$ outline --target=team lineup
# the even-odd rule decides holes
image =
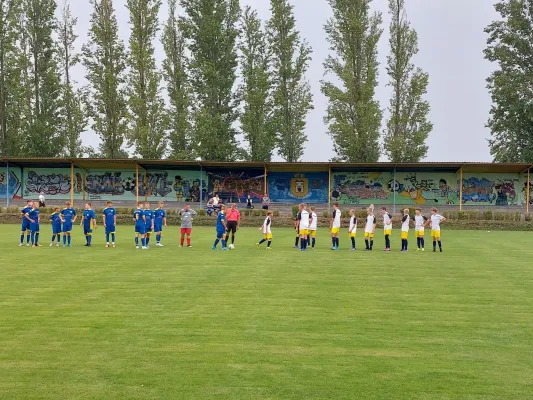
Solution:
[[[163,202],[158,202],[158,208],[152,210],[149,203],[139,202],[133,214],[135,247],[145,250],[149,248],[152,233],[156,235],[156,247],[164,247],[161,241],[164,227],[167,227],[167,216]],[[430,226],[433,243],[433,250],[442,252],[441,233],[440,225],[447,220],[438,213],[436,208],[432,208],[430,217],[423,216],[421,208],[417,208],[413,220],[409,214],[409,209],[404,209],[401,221],[401,251],[407,253],[410,224],[414,225],[417,242],[417,251],[425,251],[425,228]],[[216,251],[220,242],[222,250],[234,249],[235,235],[240,226],[240,213],[234,202],[229,209],[222,204],[216,220],[216,236],[212,249]],[[295,223],[296,237],[294,247],[306,252],[308,248],[315,249],[318,226],[318,218],[314,207],[309,207],[305,204],[300,204]],[[63,210],[56,206],[50,217],[52,232],[50,247],[55,244],[59,247],[63,237],[63,247],[72,247],[72,229],[77,220],[77,214],[71,203],[67,201]],[[28,201],[26,206],[21,210],[22,226],[19,246],[24,246],[24,240],[26,235],[26,246],[41,247],[39,242],[40,228],[39,202]],[[116,247],[117,211],[109,200],[102,214],[102,221],[105,231],[106,241],[105,248]],[[180,246],[192,247],[191,240],[193,219],[198,214],[187,204],[177,213],[181,220],[181,231]],[[90,203],[86,203],[80,222],[86,242],[84,246],[91,247],[93,230],[97,228],[97,216]],[[338,203],[334,203],[330,224],[332,250],[340,250],[340,233],[343,224],[341,211]],[[365,251],[373,251],[377,219],[374,213],[374,206],[370,205],[367,210],[367,215],[364,226]],[[263,235],[263,239],[255,244],[258,248],[265,243],[267,251],[271,249],[273,236],[272,231],[273,213],[269,210],[259,230]],[[391,239],[393,227],[393,217],[383,206],[381,210],[383,221],[385,244],[384,251],[391,251]],[[351,251],[357,250],[356,242],[358,221],[356,215],[356,211],[351,209],[348,227]],[[231,245],[227,245],[231,234]]]

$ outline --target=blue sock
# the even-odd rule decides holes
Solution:
[[[27,234],[26,237],[26,243],[30,243],[31,235],[32,234]]]
[[[58,234],[57,237],[57,243],[60,243],[61,239],[61,235]]]
[[[219,243],[220,239],[217,238],[215,241],[213,246],[216,247],[217,247],[218,243]]]
[[[332,237],[332,247],[335,247],[336,239],[335,237]]]
[[[150,236],[147,236],[145,239],[146,246],[148,246],[150,240]]]
[[[300,249],[303,250],[304,248],[304,241],[306,240],[302,239],[300,241]]]
[[[69,234],[67,238],[68,244],[69,245],[71,245],[71,237]]]
[[[351,237],[352,247],[352,248],[356,248],[356,246],[355,237]]]
[[[52,242],[53,243],[55,241],[56,235],[52,235],[51,243]]]
[[[264,243],[265,241],[266,243],[266,239],[262,239],[258,244],[260,244],[260,245]]]
[[[420,238],[421,243],[421,247],[424,248],[425,248],[425,240],[422,236],[422,238]]]
[[[115,234],[113,233],[111,234],[112,240],[112,242],[115,243]]]
[[[63,235],[63,244],[66,245],[66,235]]]
[[[31,237],[31,243],[32,245],[36,243],[34,241],[35,239],[35,233],[33,232],[32,231],[30,235]]]
[[[89,235],[88,238],[88,244],[91,245],[92,243],[92,235]]]
[[[145,238],[141,238],[141,241],[142,247],[146,247],[146,240]]]
[[[226,248],[226,240],[224,239],[222,239],[222,248]]]
[[[315,246],[316,240],[317,239],[313,237],[312,240],[312,248],[316,247]]]
[[[156,242],[159,243],[160,243],[161,239],[161,234],[157,234],[156,237]]]
[[[107,232],[106,234],[106,243],[109,243],[109,240],[110,236]]]
[[[89,245],[89,237],[90,236],[86,235],[86,244]]]
[[[408,250],[408,241],[406,238],[405,243],[405,250]]]
[[[339,243],[339,239],[337,236],[336,239],[336,246],[337,248],[341,245]]]
[[[38,244],[39,240],[39,234],[40,236],[39,232],[36,232],[35,235],[35,244]]]
[[[20,239],[20,244],[23,244],[24,242],[24,234],[21,234]]]
[[[139,244],[139,238],[137,237],[135,237],[135,243],[137,247]]]

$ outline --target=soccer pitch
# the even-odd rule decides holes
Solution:
[[[409,253],[400,253],[399,230],[394,231],[392,253],[382,253],[384,239],[379,232],[374,252],[351,252],[345,228],[342,232],[339,251],[333,252],[326,228],[319,231],[316,250],[303,253],[294,249],[294,230],[274,228],[273,250],[255,249],[255,243],[263,237],[255,228],[238,231],[235,251],[211,251],[215,228],[193,228],[193,249],[179,248],[179,229],[167,228],[163,237],[164,248],[134,249],[133,227],[119,227],[116,249],[104,249],[104,229],[95,230],[93,248],[85,248],[81,228],[75,228],[72,248],[49,248],[50,226],[41,225],[41,248],[18,248],[19,226],[0,226],[1,265],[0,272],[0,399],[351,399],[533,399],[533,268],[530,232],[450,232],[443,227],[444,253],[432,253],[430,237],[426,235],[426,253],[415,252],[416,241],[411,230]],[[362,238],[358,238],[358,249],[365,247]]]

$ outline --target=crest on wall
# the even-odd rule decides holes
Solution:
[[[301,177],[296,177],[291,179],[291,193],[294,197],[301,198],[307,196],[309,189],[309,183],[307,178]]]

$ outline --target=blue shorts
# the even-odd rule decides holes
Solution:
[[[218,230],[217,228],[217,238],[219,238],[219,239],[223,237],[226,233],[226,231],[224,230]]]
[[[163,227],[162,223],[155,223],[154,226],[154,232],[162,232],[163,228]]]
[[[136,225],[135,228],[135,233],[143,235],[146,233],[146,227],[143,223],[142,225]]]
[[[152,232],[152,228],[150,224],[149,226],[146,226],[145,229],[145,233],[150,233]]]
[[[93,230],[92,231],[91,227],[88,227],[84,226],[84,235],[88,235],[92,234]]]
[[[30,230],[30,228],[31,222],[26,219],[24,219],[21,225],[21,231],[24,232],[28,230]]]
[[[72,231],[72,222],[64,222],[63,225],[62,229],[63,233],[70,232]]]
[[[40,230],[40,224],[38,223],[32,223],[31,222],[30,227],[31,232],[39,232]]]
[[[52,227],[53,235],[57,235],[61,233],[62,229],[61,230],[61,225],[52,225]]]
[[[116,229],[117,228],[113,225],[107,225],[105,231],[106,234],[111,234],[115,233]]]

